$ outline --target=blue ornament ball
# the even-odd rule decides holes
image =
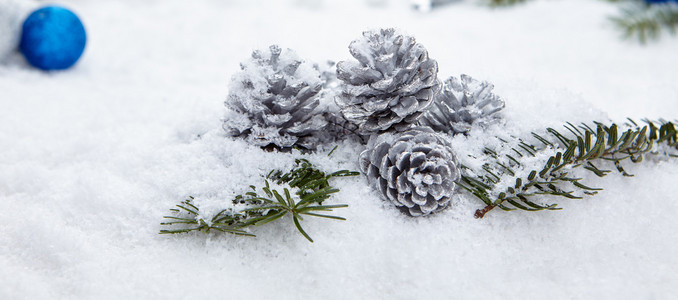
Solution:
[[[662,3],[673,2],[678,3],[678,0],[645,0],[646,3],[651,4]]]
[[[56,6],[46,6],[31,13],[26,19],[23,24],[20,45],[21,52],[29,63],[35,67],[44,70],[61,70],[69,68],[76,63],[84,51],[86,43],[86,33],[83,25],[79,18],[72,12],[64,7]]]

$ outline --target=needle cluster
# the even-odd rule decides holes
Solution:
[[[287,215],[291,215],[295,228],[309,241],[313,243],[312,239],[302,227],[300,222],[307,216],[341,220],[346,219],[338,216],[323,214],[337,208],[349,207],[345,204],[327,205],[322,203],[340,190],[331,186],[329,180],[336,177],[357,176],[358,172],[343,170],[327,174],[318,169],[305,159],[297,159],[295,168],[286,173],[276,170],[270,172],[266,178],[262,188],[250,186],[251,191],[235,197],[232,201],[233,206],[222,210],[213,216],[208,217],[201,214],[199,207],[193,202],[194,198],[190,197],[171,209],[172,215],[163,217],[167,220],[160,225],[174,227],[171,229],[161,230],[159,234],[172,234],[199,231],[207,233],[214,231],[246,236],[256,236],[246,230],[250,227],[263,225],[278,220]],[[272,183],[281,188],[275,188],[270,184]]]
[[[610,18],[613,23],[622,30],[625,38],[637,38],[643,45],[651,40],[657,40],[661,35],[663,31],[675,35],[678,30],[678,3],[673,3],[669,2],[648,4],[643,1],[633,1],[638,3],[631,3],[621,9],[621,14]]]
[[[619,172],[625,176],[632,176],[624,170],[622,163],[629,160],[634,163],[641,162],[644,156],[651,154],[661,154],[678,158],[678,133],[673,122],[664,121],[657,123],[646,120],[642,127],[630,119],[629,128],[623,131],[615,124],[608,126],[601,123],[595,123],[595,129],[585,124],[578,126],[568,123],[564,127],[570,134],[564,134],[552,128],[548,128],[545,134],[531,133],[539,144],[533,145],[520,140],[504,154],[486,147],[485,154],[493,158],[477,169],[462,166],[462,177],[458,185],[483,201],[487,205],[482,209],[477,210],[475,216],[480,219],[488,212],[497,207],[506,211],[518,209],[530,211],[559,209],[556,204],[541,204],[536,201],[548,195],[576,199],[582,198],[582,194],[594,194],[602,189],[587,186],[581,182],[582,178],[574,175],[574,170],[580,168],[591,172],[600,178],[612,172],[599,166],[604,161],[611,162]],[[536,166],[522,163],[532,157],[537,157],[544,152],[551,153],[546,160]]]

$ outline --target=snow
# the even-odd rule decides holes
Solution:
[[[14,0],[0,0],[0,61],[4,61],[12,52],[19,48],[21,22],[26,18],[27,18],[33,6],[33,2]]]
[[[338,178],[333,183],[342,190],[331,201],[350,205],[334,212],[348,221],[307,218],[302,225],[315,241],[312,245],[297,232],[289,218],[254,229],[256,238],[212,234],[158,235],[163,214],[190,194],[196,197],[196,203],[212,211],[253,184],[263,184],[262,175],[275,168],[289,169],[298,153],[271,153],[226,137],[221,127],[229,80],[252,50],[274,44],[293,49],[310,63],[351,59],[347,46],[367,29],[396,26],[416,37],[439,63],[440,78],[465,74],[494,83],[494,92],[507,101],[504,113],[509,132],[525,132],[570,121],[678,118],[678,38],[667,37],[646,46],[618,39],[620,34],[606,19],[618,11],[614,3],[589,0],[541,0],[503,9],[491,9],[466,0],[423,13],[411,9],[409,1],[309,0],[155,1],[103,1],[61,0],[83,19],[90,41],[80,62],[71,71],[44,73],[29,67],[16,53],[0,66],[0,285],[1,299],[98,298],[280,298],[287,299],[538,298],[669,299],[678,291],[675,183],[678,176],[675,160],[648,161],[626,167],[632,178],[612,174],[602,179],[587,177],[584,182],[606,189],[598,195],[581,200],[558,200],[561,211],[536,213],[491,211],[483,220],[473,219],[473,212],[483,204],[467,195],[457,195],[450,209],[428,218],[407,218],[370,189],[364,177]],[[328,160],[327,148],[306,157],[328,171],[358,168],[359,145],[344,141]]]

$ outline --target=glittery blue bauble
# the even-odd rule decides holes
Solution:
[[[67,69],[77,62],[84,50],[86,42],[86,34],[83,25],[78,17],[74,13],[67,9],[59,6],[48,6],[39,9],[30,14],[23,24],[20,46],[21,51],[29,63],[35,67],[44,70],[58,70]]]

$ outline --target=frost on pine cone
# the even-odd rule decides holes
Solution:
[[[323,87],[333,92],[338,86],[338,82],[336,72],[336,62],[328,60],[323,63],[314,63],[313,68],[317,70],[320,74],[323,85]]]
[[[241,64],[241,71],[233,76],[228,97],[225,105],[232,110],[226,117],[223,127],[232,136],[244,137],[252,144],[263,147],[272,146],[287,148],[298,146],[308,149],[314,149],[318,143],[317,134],[326,127],[327,123],[321,112],[317,112],[322,84],[319,73],[311,65],[304,62],[290,49],[283,50],[274,44],[267,50],[253,52],[250,60]]]
[[[324,118],[329,123],[321,135],[321,139],[326,142],[335,142],[347,139],[359,139],[362,143],[363,136],[357,134],[358,127],[354,124],[346,119],[341,113],[339,108],[331,99],[335,99],[339,93],[338,89],[339,83],[336,73],[336,62],[328,60],[324,63],[317,63],[313,66],[320,74],[323,86],[321,93],[321,104],[326,106],[323,108],[324,114]],[[322,99],[327,99],[324,102]]]
[[[424,216],[441,210],[448,206],[456,185],[455,182],[460,179],[461,174],[457,159],[452,150],[451,142],[445,137],[426,127],[415,127],[403,132],[382,134],[370,141],[368,148],[360,156],[360,164],[362,172],[366,175],[369,183],[386,199],[413,216]]]
[[[353,41],[349,47],[351,55],[358,61],[342,61],[337,64],[337,77],[343,82],[341,94],[335,99],[346,119],[358,125],[361,133],[366,134],[395,129],[401,131],[411,126],[432,103],[434,95],[439,91],[441,83],[437,78],[438,65],[435,60],[429,59],[426,49],[412,37],[402,34],[392,28],[363,32],[363,38]]]
[[[493,85],[486,81],[478,81],[467,75],[461,74],[461,80],[455,77],[451,77],[445,81],[444,87],[442,92],[436,96],[434,103],[430,109],[420,118],[419,124],[423,126],[428,126],[437,131],[455,134],[468,132],[474,123],[479,124],[486,123],[497,115],[493,115],[505,107],[504,101],[498,96],[492,93]]]

